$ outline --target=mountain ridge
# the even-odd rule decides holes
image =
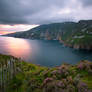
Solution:
[[[67,22],[57,23],[47,24],[41,25],[30,30],[22,32],[18,32],[5,35],[5,36],[9,36],[21,38],[35,39],[48,40],[59,40],[59,41],[64,43],[67,46],[72,47],[77,49],[81,49],[92,50],[92,41],[91,43],[92,37],[91,38],[92,34],[92,20],[81,20],[78,22]]]

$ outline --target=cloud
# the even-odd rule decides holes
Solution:
[[[3,33],[3,34],[8,33],[21,31],[25,31],[33,28],[39,26],[37,25],[31,25],[25,24],[27,25],[21,24],[12,25],[6,24],[8,25],[2,24],[0,24],[0,34]]]
[[[80,1],[84,7],[87,7],[92,6],[92,0],[80,0]]]
[[[12,25],[17,24],[43,24],[55,22],[70,21],[77,21],[81,19],[92,19],[92,10],[91,12],[92,8],[91,6],[92,4],[92,0],[0,0],[0,24],[8,24]]]

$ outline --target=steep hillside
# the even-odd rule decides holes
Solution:
[[[13,34],[7,34],[7,36],[10,36],[22,38],[37,39],[52,40],[59,40],[59,41],[64,43],[65,45],[76,48],[77,49],[83,49],[92,50],[92,40],[91,42],[92,38],[92,20],[82,20],[77,23],[72,22],[56,23],[44,25],[39,26],[30,30],[23,32],[11,33]]]
[[[44,25],[39,26],[30,30],[23,32],[19,32],[6,35],[8,36],[12,36],[22,38],[38,39],[49,39],[50,40],[57,39],[58,35],[62,35],[60,36],[64,35],[67,31],[70,31],[70,33],[72,29],[75,29],[75,24],[77,23],[71,22],[66,22],[64,23],[56,23]]]
[[[77,30],[66,42],[67,43],[72,47],[79,49],[80,48],[81,49],[85,49],[90,50],[91,49],[92,51],[92,21],[79,21],[78,25],[78,29]]]
[[[12,56],[0,55],[0,92],[92,92],[92,62],[86,61],[87,60],[80,61],[77,65],[73,65],[65,64],[55,67],[50,68],[48,67],[44,67],[40,66],[25,62],[25,61],[18,59]]]

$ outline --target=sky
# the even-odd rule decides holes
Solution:
[[[92,19],[92,0],[0,0],[0,34],[13,33],[11,32],[25,31],[35,27],[39,25],[51,23],[62,22],[68,21],[72,21],[87,20]]]

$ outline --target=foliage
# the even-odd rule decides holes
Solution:
[[[90,72],[92,69],[92,63],[88,61],[82,61],[76,65],[63,64],[63,65],[56,67],[48,68],[50,67],[44,67],[29,63],[26,62],[16,58],[12,56],[0,55],[0,83],[1,89],[0,87],[1,92],[90,92],[91,89],[92,91],[92,72]],[[8,62],[7,66],[5,66],[6,63],[4,62]],[[3,71],[7,68],[7,72]],[[9,63],[10,61],[15,63],[11,63]],[[13,68],[13,64],[16,66],[14,67]],[[3,86],[1,85],[4,84]],[[11,66],[11,70],[10,68]],[[14,73],[14,77],[13,75]]]

